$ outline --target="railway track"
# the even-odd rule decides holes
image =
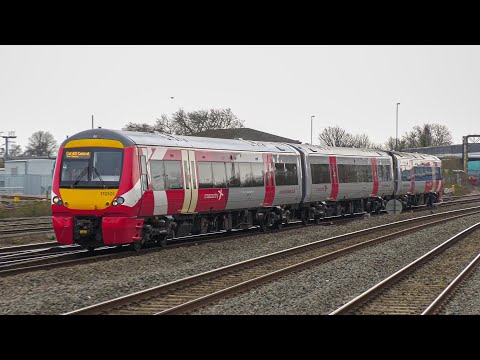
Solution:
[[[39,216],[37,217],[27,217],[7,218],[1,218],[0,220],[0,224],[7,223],[15,223],[19,221],[33,221],[31,220],[45,221],[50,220],[51,222],[52,216]]]
[[[45,270],[62,266],[70,266],[80,264],[84,264],[114,258],[141,255],[147,252],[158,251],[162,249],[151,245],[137,252],[129,252],[127,247],[106,246],[98,249],[91,253],[81,249],[77,246],[62,246],[55,242],[48,242],[43,245],[37,244],[25,245],[26,248],[18,247],[0,248],[0,276],[13,275],[21,273],[39,270]],[[258,231],[257,226],[253,228],[239,231],[234,231],[228,234],[223,231],[216,233],[188,236],[169,241],[168,248],[172,247],[183,246],[200,242],[204,243],[212,241],[221,241],[244,236],[245,234],[258,235],[262,235]],[[363,212],[357,214],[325,218],[321,225],[337,225],[365,215]],[[305,227],[298,223],[291,223],[288,227],[284,227],[283,231],[289,231],[298,228]],[[425,211],[425,206],[411,210],[414,211]],[[1,253],[9,253],[9,258],[1,258]],[[26,249],[39,251],[33,252],[25,252]],[[306,226],[313,226],[316,224],[312,223]]]
[[[454,236],[371,288],[338,309],[331,313],[331,315],[396,314],[420,315],[433,314],[439,310],[448,297],[467,275],[478,265],[480,257],[480,223],[477,223]]]
[[[287,274],[346,254],[361,248],[404,235],[413,231],[418,231],[433,225],[461,217],[480,213],[480,206],[472,209],[457,210],[439,214],[434,214],[374,227],[322,240],[248,260],[196,275],[115,299],[67,313],[65,314],[172,314],[187,313],[197,308]]]
[[[49,232],[53,231],[51,216],[33,218],[0,219],[0,240],[3,235],[17,235]],[[476,195],[466,195],[468,196],[457,197],[436,205],[439,206],[453,206],[453,205],[476,202],[480,202],[480,196]],[[413,211],[420,211],[426,208],[426,205],[423,205],[413,208]]]
[[[45,216],[47,217],[23,218],[18,218],[0,219],[0,239],[4,235],[32,233],[47,232],[53,231],[52,220],[51,216]]]

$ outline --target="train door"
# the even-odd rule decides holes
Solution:
[[[433,185],[433,180],[434,168],[430,165],[433,165],[429,162],[428,162],[425,167],[425,186],[424,193],[428,193],[432,191]]]
[[[181,212],[184,213],[194,213],[197,205],[198,197],[198,189],[196,169],[195,152],[192,150],[182,150],[183,182],[184,180],[184,191],[185,193],[184,200]]]
[[[149,177],[147,169],[147,160],[146,155],[140,154],[139,158],[140,160],[140,171],[141,197],[141,207],[139,212],[139,216],[150,216],[153,214],[154,206],[154,196],[153,191],[150,184]]]

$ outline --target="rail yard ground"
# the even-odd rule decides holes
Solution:
[[[356,220],[340,226],[315,226],[302,228],[293,232],[267,233],[260,236],[246,236],[242,238],[169,249],[126,258],[103,261],[97,263],[40,271],[0,278],[0,314],[60,314],[117,297],[240,261],[291,247],[369,227],[421,215],[418,213],[406,212],[396,216],[375,216]],[[385,277],[466,227],[480,221],[480,215],[473,215],[374,246],[285,277],[199,310],[194,314],[327,314]],[[480,282],[469,283],[456,295],[462,299],[457,306],[454,299],[444,312],[448,314],[480,314],[479,290]],[[438,212],[452,210],[452,208],[438,208]],[[454,208],[474,206],[470,204]]]

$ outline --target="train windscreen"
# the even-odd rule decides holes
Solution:
[[[64,150],[61,169],[60,187],[77,188],[118,188],[120,182],[123,160],[123,150],[106,148],[91,148],[75,149],[69,148]]]

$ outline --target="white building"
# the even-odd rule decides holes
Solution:
[[[51,176],[52,174],[55,162],[55,159],[51,159],[31,158],[32,159],[9,160],[5,160],[5,175],[47,175]]]
[[[51,188],[55,159],[41,158],[26,158],[28,159],[6,160],[4,171],[0,172],[0,194],[5,193],[13,193],[37,195],[48,195],[51,190]]]

